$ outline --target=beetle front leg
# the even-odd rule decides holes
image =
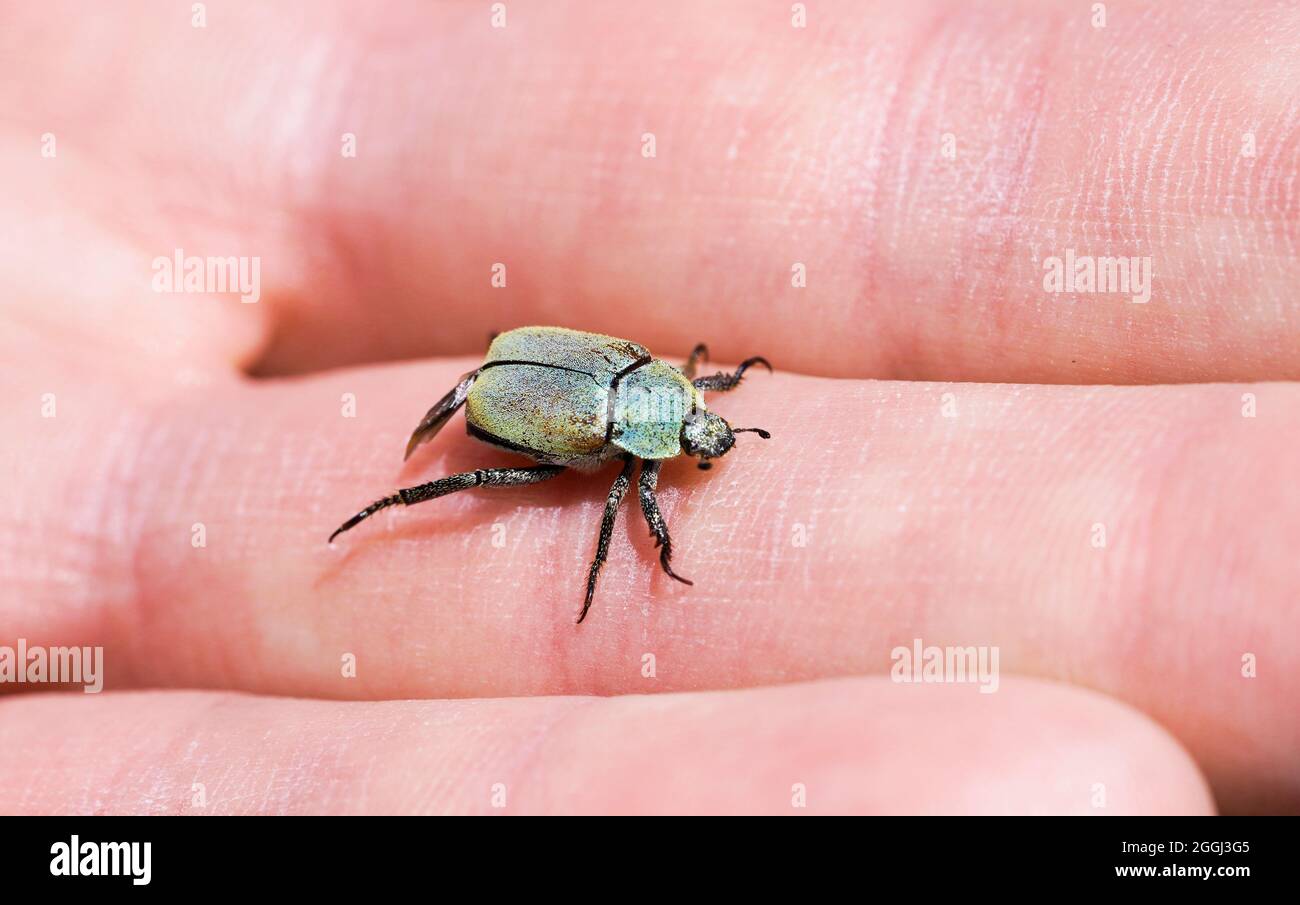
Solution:
[[[724,392],[732,389],[739,384],[745,371],[754,364],[761,364],[772,373],[772,366],[761,355],[744,360],[733,374],[718,373],[713,375],[697,378],[692,381],[693,385],[698,389],[707,391]]]
[[[404,459],[408,459],[418,446],[433,438],[464,403],[474,382],[483,369],[479,368],[463,375],[457,385],[451,390],[430,409],[413,432],[406,447]]]
[[[619,475],[615,480],[609,492],[599,534],[596,556],[590,567],[584,604],[581,612],[577,620],[579,624],[584,620],[592,604],[598,575],[606,560],[611,537],[620,504],[629,486],[634,460],[631,456],[624,456],[624,465]]]
[[[399,490],[396,494],[380,499],[359,512],[334,531],[328,539],[331,543],[337,535],[350,529],[377,512],[394,505],[411,505],[477,486],[515,486],[537,483],[553,477],[565,470],[564,466],[552,465],[541,465],[532,467],[510,468],[492,468],[457,474],[418,486]]]
[[[652,460],[647,460],[642,463],[638,486],[640,502],[643,514],[660,551],[660,562],[664,572],[672,578],[687,585],[693,585],[693,582],[674,573],[670,565],[672,545],[668,530],[657,503],[656,491],[661,462]]]
[[[694,348],[682,368],[683,375],[689,379],[694,379],[698,364],[701,360],[708,361],[708,350],[705,344],[699,342]]]

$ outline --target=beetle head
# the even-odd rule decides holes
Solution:
[[[735,444],[735,433],[748,431],[758,433],[766,439],[771,437],[766,431],[756,428],[733,429],[723,418],[710,412],[705,411],[699,413],[684,423],[681,434],[681,445],[686,454],[700,457],[699,467],[705,471],[712,466],[709,460],[726,454]]]
[[[686,454],[700,457],[702,466],[710,459],[720,457],[731,449],[735,441],[734,433],[726,421],[718,415],[705,411],[686,421],[683,426],[681,434],[681,444]]]

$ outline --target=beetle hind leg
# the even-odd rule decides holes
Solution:
[[[577,620],[579,624],[583,622],[591,606],[599,573],[606,560],[618,509],[629,486],[634,462],[632,456],[624,456],[623,468],[611,487],[607,499],[599,535],[596,555],[590,567],[583,608]]]
[[[746,370],[756,364],[760,364],[772,372],[772,367],[766,359],[760,356],[754,356],[742,362],[733,374],[718,373],[713,375],[693,379],[692,383],[698,389],[707,391],[724,392],[735,388],[741,381]]]
[[[329,538],[329,542],[379,511],[394,505],[411,505],[477,486],[515,486],[537,483],[553,477],[565,470],[564,466],[552,465],[539,465],[532,467],[483,469],[453,475],[424,484],[399,490],[396,494],[378,500],[356,514],[332,533]]]
[[[665,522],[658,506],[656,494],[657,484],[661,463],[654,460],[647,460],[642,463],[638,489],[642,512],[660,551],[660,563],[663,570],[670,577],[686,585],[693,585],[692,581],[677,574],[671,569],[672,542]]]

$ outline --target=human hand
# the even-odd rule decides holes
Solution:
[[[1297,810],[1300,485],[1293,478],[1300,423],[1298,304],[1296,15],[1287,4],[1110,3],[1106,27],[1092,28],[1086,3],[826,3],[793,29],[788,3],[509,4],[506,28],[493,28],[488,4],[343,4],[211,5],[197,29],[185,5],[137,4],[111,18],[72,3],[13,6],[2,13],[0,169],[8,230],[3,318],[5,507],[0,518],[0,644],[103,646],[107,691],[53,695],[24,686],[0,702],[0,812],[129,812],[774,812],[903,812],[1166,813]],[[659,485],[687,589],[661,574],[643,524],[625,505],[591,615],[574,626],[610,475],[567,475],[535,487],[464,493],[377,520],[328,548],[323,539],[345,516],[393,487],[517,459],[460,436],[460,418],[402,468],[404,440],[427,407],[480,359],[489,332],[536,322],[613,333],[674,361],[705,340],[718,364],[762,353],[777,367],[709,404],[734,423],[763,425],[774,440],[741,445],[708,474],[670,462]],[[1151,300],[1044,292],[1043,260],[1067,252],[1152,258]],[[890,682],[891,651],[913,644],[998,647],[998,689]],[[245,305],[232,293],[155,294],[151,261],[174,253],[260,258],[260,299]]]

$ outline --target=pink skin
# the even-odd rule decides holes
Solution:
[[[0,705],[0,811],[187,811],[194,776],[209,775],[213,811],[482,811],[497,780],[517,811],[790,811],[790,785],[808,783],[809,811],[1093,812],[1093,783],[1107,786],[1107,813],[1207,811],[1241,811],[1300,811],[1300,614],[1299,390],[1283,381],[1300,376],[1297,46],[1300,22],[1291,4],[1110,3],[1107,28],[1090,28],[1088,4],[880,4],[813,4],[807,31],[789,28],[789,4],[509,6],[508,28],[491,30],[484,4],[393,4],[377,24],[328,5],[214,8],[200,30],[165,3],[111,19],[40,3],[0,12],[0,89],[0,193],[15,252],[1,258],[4,384],[0,550],[0,644],[103,644],[109,691],[98,697],[9,694]],[[375,518],[326,547],[327,533],[375,496],[455,471],[519,461],[464,439],[461,417],[402,467],[406,434],[499,328],[557,322],[629,336],[674,361],[705,339],[720,360],[765,353],[777,366],[710,404],[736,426],[762,426],[706,475],[679,461],[665,467],[660,497],[689,589],[662,576],[634,498],[625,503],[591,617],[573,626],[610,473],[458,495]],[[1080,253],[1152,255],[1157,279],[1151,303],[1044,295],[1039,261],[1072,246]],[[998,693],[888,683],[891,649],[921,637],[927,644],[998,645],[1003,677]],[[262,300],[150,293],[151,259],[186,252],[262,257]],[[1017,383],[1215,382],[1192,386],[1013,386]],[[53,161],[32,151],[47,131],[59,141]],[[789,287],[793,262],[808,265],[807,289]],[[495,261],[508,262],[508,287],[489,286]],[[339,156],[341,133],[357,134],[357,158]],[[938,155],[943,132],[957,136],[957,160]],[[1242,132],[1257,134],[1257,157],[1238,155]],[[255,383],[239,370],[307,377]],[[994,382],[889,384],[875,377]],[[57,418],[40,417],[44,393],[57,395]],[[357,656],[357,678],[340,676],[342,654]],[[261,700],[247,693],[360,701]],[[345,393],[356,394],[356,418],[339,417]],[[645,131],[656,133],[656,157],[640,156]],[[207,547],[190,546],[193,523],[205,524]],[[578,695],[668,694],[596,702]],[[294,782],[265,785],[279,766]]]
[[[1012,678],[992,696],[959,686],[897,686],[884,679],[857,678],[735,691],[607,698],[545,697],[453,701],[317,702],[206,692],[123,692],[96,700],[83,695],[25,696],[7,704],[0,725],[0,770],[6,778],[4,809],[30,812],[301,813],[896,813],[1206,814],[1214,806],[1198,768],[1177,743],[1148,719],[1110,699],[1066,686]]]

